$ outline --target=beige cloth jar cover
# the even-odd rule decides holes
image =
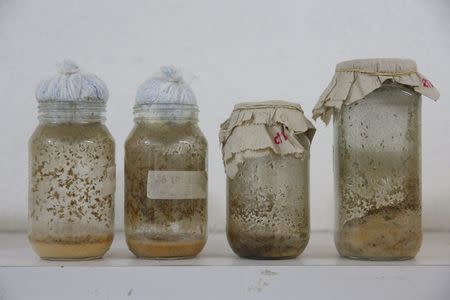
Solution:
[[[337,64],[335,73],[332,80],[321,96],[313,111],[313,119],[316,120],[319,116],[327,125],[330,120],[334,110],[335,109],[339,110],[342,105],[348,105],[354,102],[362,99],[370,93],[381,86],[387,79],[397,83],[412,87],[416,92],[434,100],[439,99],[439,92],[430,81],[417,71],[417,66],[415,61],[407,59],[362,59],[346,61]]]
[[[311,142],[315,132],[315,128],[311,121],[306,118],[300,105],[284,101],[265,101],[263,102],[252,102],[237,104],[234,109],[230,117],[222,124],[220,129],[219,138],[222,148],[223,160],[227,176],[234,178],[238,170],[240,164],[247,158],[252,158],[266,155],[270,152],[281,155],[286,155],[290,154],[300,159],[303,158],[305,150],[301,143],[294,137],[298,134],[305,134]]]

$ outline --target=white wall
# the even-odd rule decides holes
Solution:
[[[39,80],[53,74],[55,61],[67,57],[74,59],[84,68],[97,74],[109,85],[111,96],[108,106],[108,125],[117,142],[118,187],[116,200],[118,229],[123,225],[123,143],[132,126],[131,108],[137,86],[164,64],[175,64],[190,70],[199,77],[193,84],[201,109],[200,124],[210,144],[210,225],[212,229],[223,229],[225,218],[225,180],[217,137],[219,124],[226,119],[235,103],[246,100],[283,99],[302,103],[309,116],[314,104],[332,76],[335,63],[347,59],[373,57],[404,57],[416,59],[420,69],[440,89],[442,97],[438,104],[424,99],[423,110],[423,179],[424,225],[427,229],[450,229],[450,102],[448,98],[450,91],[450,1],[294,1],[222,1],[91,1],[87,0],[75,1],[43,0],[39,1],[4,1],[0,2],[0,137],[0,230],[26,229],[27,195],[27,140],[37,124],[34,91]],[[334,213],[331,156],[332,130],[318,123],[318,132],[314,141],[311,168],[311,204],[313,229],[332,229]]]

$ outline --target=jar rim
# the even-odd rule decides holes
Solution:
[[[367,59],[356,59],[339,62],[336,66],[336,72],[351,72],[374,73],[373,76],[378,75],[378,73],[391,73],[396,74],[409,73],[413,73],[417,72],[417,65],[415,61],[411,59],[397,58],[371,58]]]
[[[234,111],[239,110],[256,109],[277,108],[284,108],[298,110],[302,112],[303,112],[302,106],[300,104],[286,101],[282,100],[269,100],[267,101],[257,101],[245,102],[239,103],[234,106]]]
[[[95,101],[67,101],[47,100],[38,102],[38,119],[43,122],[60,123],[74,122],[77,123],[104,122],[105,121],[106,103]]]
[[[136,121],[141,120],[149,120],[172,121],[198,121],[198,114],[199,110],[197,105],[193,104],[166,103],[165,103],[155,103],[151,104],[136,104],[133,108],[133,113]]]

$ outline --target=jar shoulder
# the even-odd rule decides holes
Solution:
[[[397,83],[384,83],[382,86],[376,89],[367,95],[360,104],[369,103],[376,105],[401,106],[415,106],[420,105],[421,99],[421,94],[417,93],[412,87]],[[357,101],[356,103],[351,104],[350,106],[358,105]]]
[[[169,147],[177,144],[190,145],[195,146],[196,149],[201,149],[205,151],[207,150],[207,140],[197,124],[175,124],[177,125],[169,124],[147,124],[137,123],[129,134],[124,147],[129,150],[139,148],[145,149],[150,148],[158,148],[166,146]]]
[[[97,143],[109,144],[114,148],[115,141],[108,128],[102,123],[66,123],[62,124],[48,123],[42,123],[37,126],[29,140],[29,144],[50,143],[80,143],[99,144]]]

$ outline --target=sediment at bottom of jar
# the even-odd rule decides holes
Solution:
[[[103,236],[99,236],[95,237],[91,236],[73,238],[75,237],[61,238],[51,238],[53,237],[38,239],[29,237],[30,242],[34,251],[43,259],[52,260],[87,260],[101,258],[109,249],[113,240],[113,235],[107,235]]]
[[[139,258],[168,259],[187,258],[194,257],[200,253],[206,244],[206,239],[203,238],[199,239],[183,239],[173,240],[173,238],[165,240],[160,238],[154,239],[147,237],[128,237],[126,239],[129,250]]]
[[[404,260],[414,258],[420,249],[422,241],[421,219],[420,215],[417,211],[405,209],[388,209],[382,211],[349,221],[339,228],[335,233],[335,245],[340,255],[346,257],[355,259],[376,260]]]
[[[303,252],[307,245],[309,240],[309,232],[304,232],[297,236],[285,236],[253,234],[238,232],[230,230],[227,230],[227,236],[229,244],[235,254],[241,257],[255,259],[286,259],[298,257]]]

